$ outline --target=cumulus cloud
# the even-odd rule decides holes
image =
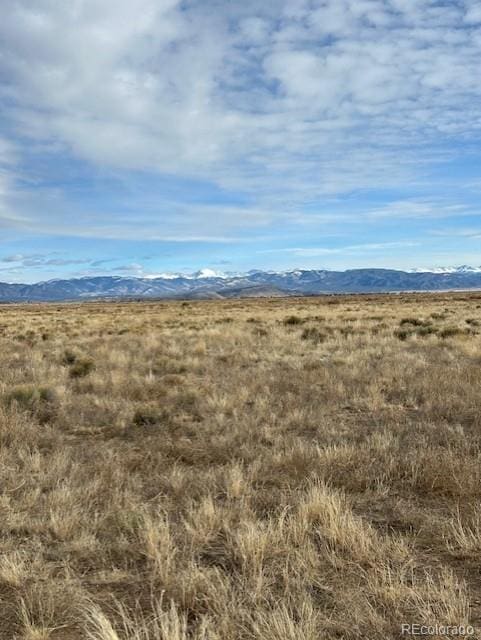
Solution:
[[[52,0],[13,0],[2,14],[0,67],[4,81],[0,96],[11,140],[0,141],[0,224],[59,233],[122,238],[134,234],[160,240],[227,241],[240,230],[282,223],[282,216],[312,200],[360,190],[401,186],[425,180],[433,163],[452,159],[443,156],[454,141],[478,140],[481,127],[481,85],[478,80],[481,55],[481,16],[478,1],[442,3],[432,0],[275,0],[267,3],[208,0],[85,0],[59,3]],[[181,199],[168,210],[157,204],[133,231],[131,213],[97,211],[91,206],[72,206],[71,193],[58,192],[25,166],[20,180],[10,165],[28,149],[28,160],[35,165],[35,153],[82,159],[97,169],[118,172],[147,171],[159,175],[198,179],[248,198],[242,206],[203,207]]]

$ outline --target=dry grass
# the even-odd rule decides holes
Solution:
[[[4,306],[0,310],[0,639],[47,640],[387,640],[401,637],[401,623],[481,625],[479,562],[481,550],[481,329],[481,295],[459,294],[338,297],[217,302]]]

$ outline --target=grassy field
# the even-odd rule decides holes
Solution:
[[[183,302],[0,306],[0,638],[4,640],[253,640],[388,639],[401,637],[401,624],[481,624],[481,293],[459,294],[331,297],[215,302]]]

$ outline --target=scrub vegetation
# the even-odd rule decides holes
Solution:
[[[5,305],[0,310],[0,638],[26,640],[383,640],[401,637],[401,623],[481,626],[481,585],[479,567],[481,544],[481,293],[427,295],[349,296],[218,301]]]

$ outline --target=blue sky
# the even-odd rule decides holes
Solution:
[[[481,264],[481,71],[481,4],[476,0],[272,0],[268,2],[205,0],[11,0],[1,14],[0,36],[0,281],[29,282],[53,278],[101,274],[145,275],[210,268],[221,272],[255,269],[388,267],[401,268]]]

